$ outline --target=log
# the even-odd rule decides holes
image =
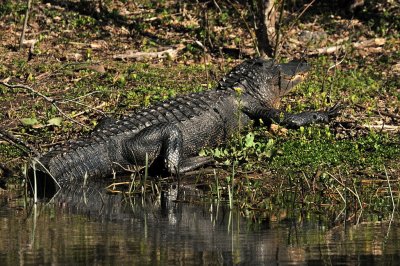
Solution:
[[[169,47],[164,47],[164,49],[160,51],[154,52],[145,52],[135,51],[129,50],[122,54],[117,54],[113,56],[114,59],[125,60],[130,59],[134,59],[139,61],[141,60],[159,58],[171,58],[173,59],[177,57],[179,51],[180,51],[186,46],[182,44],[180,44]]]
[[[351,47],[355,49],[363,49],[371,47],[383,46],[386,42],[386,39],[382,38],[375,38],[373,39],[367,40],[359,42],[354,42],[349,45]],[[345,44],[341,44],[343,45],[338,45],[320,48],[317,49],[313,51],[309,51],[308,53],[309,55],[326,54],[331,54],[335,53],[340,50],[344,50],[345,49],[347,45]]]

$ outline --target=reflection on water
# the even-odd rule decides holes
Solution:
[[[17,207],[15,203],[0,200],[0,265],[38,265],[79,264],[94,265],[98,264],[115,265],[173,265],[177,264],[234,265],[238,264],[255,265],[313,264],[318,265],[365,265],[377,263],[396,264],[400,258],[400,228],[393,223],[371,223],[330,229],[316,222],[296,224],[292,222],[265,222],[255,224],[226,207],[208,203],[178,203],[171,200],[173,193],[154,200],[138,198],[127,199],[122,196],[106,194],[101,188],[83,188],[79,186],[72,186],[63,193],[59,193],[51,202],[38,204],[37,207]]]

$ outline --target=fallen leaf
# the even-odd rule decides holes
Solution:
[[[32,128],[35,129],[43,128],[44,126],[44,125],[39,123],[39,124],[32,125]]]
[[[392,72],[397,75],[400,75],[400,63],[396,63],[398,64],[392,65],[391,69],[392,67]]]
[[[100,64],[96,64],[96,65],[87,66],[89,67],[87,68],[92,70],[103,74],[107,72],[106,71],[104,65]]]
[[[49,119],[47,122],[48,125],[53,126],[60,126],[62,121],[62,118],[60,117],[56,117]]]
[[[31,127],[40,123],[38,121],[36,118],[23,118],[19,120],[21,121],[21,123],[25,126],[31,126]]]

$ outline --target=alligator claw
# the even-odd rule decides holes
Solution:
[[[341,110],[344,109],[345,106],[339,102],[338,102],[332,107],[331,107],[326,111],[328,116],[330,120],[334,118],[335,118],[340,115]]]

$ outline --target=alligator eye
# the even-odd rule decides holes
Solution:
[[[315,113],[313,116],[314,121],[315,119],[316,121],[318,117]]]

